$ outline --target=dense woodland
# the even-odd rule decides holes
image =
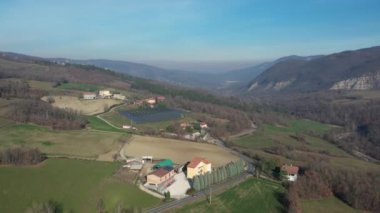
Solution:
[[[6,117],[15,121],[26,123],[30,122],[45,126],[50,126],[56,129],[79,129],[84,128],[87,122],[86,119],[77,112],[73,110],[64,110],[54,107],[50,104],[43,101],[37,100],[23,100],[13,103],[11,106],[10,112]]]

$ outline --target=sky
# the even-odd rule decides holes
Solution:
[[[41,0],[0,0],[0,51],[9,51],[45,57],[63,57],[77,59],[100,58],[148,63],[167,68],[218,70],[237,68],[290,55],[310,55],[323,54],[380,45],[380,0],[374,0],[196,0],[67,0],[63,1]]]

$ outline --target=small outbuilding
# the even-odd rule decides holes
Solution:
[[[297,180],[299,169],[299,167],[291,165],[283,165],[281,168],[282,171],[285,172],[286,179],[289,181],[293,181],[292,182]]]

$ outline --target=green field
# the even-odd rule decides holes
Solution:
[[[310,135],[309,132],[312,131],[317,134],[321,134],[335,127],[308,120],[293,120],[288,122],[288,126],[279,126],[268,124],[262,125],[257,131],[252,134],[243,136],[232,140],[232,145],[238,148],[254,155],[258,155],[267,159],[274,158],[281,160],[281,161],[301,165],[305,164],[305,159],[318,158],[322,157],[326,159],[329,165],[350,170],[355,170],[359,169],[363,171],[368,170],[376,170],[380,169],[379,165],[358,159],[358,158],[352,156],[343,150],[333,144],[326,141],[319,137]],[[279,147],[291,147],[289,150],[285,149],[284,153],[280,155],[270,153],[264,150],[271,148],[277,148]],[[306,142],[298,140],[294,138],[295,134],[302,134],[305,138]]]
[[[100,155],[111,151],[112,150],[117,150],[121,141],[126,135],[121,133],[90,130],[77,130],[63,131],[53,130],[35,125],[29,124],[14,124],[12,125],[8,125],[0,128],[0,149],[23,146],[28,147],[34,147],[38,148],[49,155],[54,155],[74,157],[95,159]]]
[[[217,196],[212,199],[212,206],[206,201],[202,201],[187,205],[180,209],[176,210],[176,212],[192,212],[196,213],[201,212],[243,212],[241,213],[250,212],[283,212],[284,208],[279,201],[280,195],[284,192],[284,188],[280,184],[265,180],[253,178],[251,178],[246,181],[235,187]]]
[[[355,209],[354,209],[338,199],[339,198],[333,197],[329,197],[331,198],[326,198],[319,200],[304,200],[301,202],[302,212],[305,213],[319,213],[323,212],[340,213],[350,213],[361,212]]]
[[[235,140],[234,143],[241,146],[253,149],[260,149],[274,147],[281,145],[302,149],[306,148],[316,152],[321,151],[328,151],[330,154],[338,156],[348,156],[345,152],[334,145],[327,142],[318,137],[307,135],[308,131],[313,131],[319,134],[324,133],[333,127],[323,124],[308,120],[293,120],[288,123],[288,126],[277,126],[269,124],[265,124],[260,127],[254,134],[250,135],[243,136]],[[292,137],[297,134],[303,134],[307,143],[299,141]]]
[[[56,201],[63,205],[65,212],[72,210],[75,212],[96,212],[96,202],[102,198],[108,211],[113,212],[114,207],[119,203],[126,207],[140,207],[144,208],[153,206],[158,204],[161,201],[139,190],[137,186],[122,182],[111,176],[121,165],[117,163],[110,163],[93,161],[58,159],[49,159],[40,165],[31,167],[0,167],[0,212],[24,212],[34,202],[44,202],[51,199]]]
[[[65,84],[61,84],[58,88],[62,89],[71,90],[75,90],[86,91],[95,92],[103,88],[102,86],[92,84],[74,83],[63,83]]]

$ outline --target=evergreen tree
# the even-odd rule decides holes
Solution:
[[[204,188],[207,188],[209,186],[208,175],[207,177],[208,173],[205,174],[201,176],[203,176],[204,184]]]
[[[212,173],[213,183],[215,183],[213,184],[218,183],[217,174],[217,170],[214,169]]]
[[[196,175],[193,179],[193,187],[196,191],[200,191],[201,190],[199,177],[197,176]]]
[[[213,185],[214,184],[213,179],[212,173],[207,173],[208,181],[210,185]]]

